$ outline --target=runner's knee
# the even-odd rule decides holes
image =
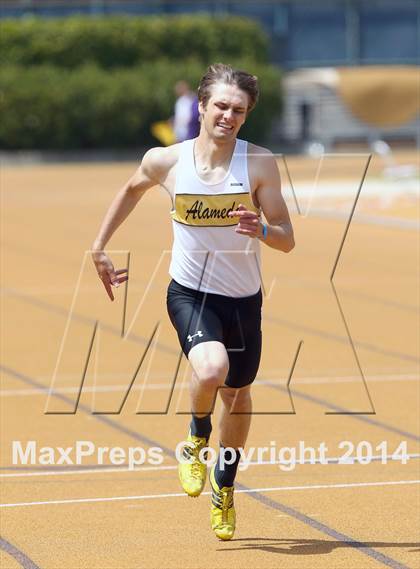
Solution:
[[[212,391],[218,388],[224,384],[228,371],[228,364],[224,362],[218,363],[213,363],[208,361],[198,366],[194,370],[196,377],[200,384],[202,388],[207,389]]]

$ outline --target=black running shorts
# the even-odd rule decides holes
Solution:
[[[210,293],[206,293],[188,288],[172,280],[169,285],[167,295],[167,308],[170,319],[177,332],[180,344],[184,353],[187,357],[192,347],[202,342],[217,341],[223,343],[227,350],[229,361],[229,371],[225,384],[230,387],[239,388],[251,384],[255,379],[260,362],[262,342],[261,337],[261,317],[262,295],[260,290],[254,295],[246,297],[236,298]]]

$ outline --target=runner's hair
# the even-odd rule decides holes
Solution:
[[[249,102],[247,112],[250,112],[256,105],[259,94],[258,78],[241,70],[233,69],[230,65],[226,65],[221,63],[210,65],[200,81],[198,89],[198,99],[202,104],[205,109],[211,94],[211,89],[214,84],[218,83],[222,83],[230,85],[235,85],[240,89],[247,93],[249,98]]]

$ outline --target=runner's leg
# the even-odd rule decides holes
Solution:
[[[229,369],[229,361],[226,349],[221,342],[213,341],[196,344],[190,351],[188,357],[193,369],[193,376],[190,385],[191,410],[194,415],[201,417],[208,415],[212,412],[218,389],[224,385]]]

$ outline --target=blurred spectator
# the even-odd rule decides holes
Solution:
[[[196,138],[199,134],[200,129],[200,125],[198,105],[198,98],[194,93],[191,109],[191,118],[188,127],[187,139]]]
[[[188,139],[195,138],[199,132],[199,124],[198,101],[196,96],[191,90],[189,85],[184,79],[175,83],[175,92],[177,96],[174,113],[173,128],[177,142],[181,142]]]

